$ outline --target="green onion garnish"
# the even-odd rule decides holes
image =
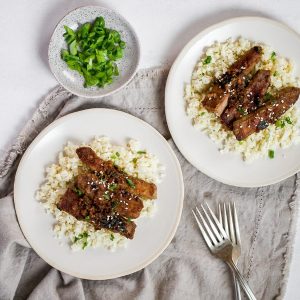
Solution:
[[[84,87],[93,86],[103,87],[108,84],[112,83],[114,77],[120,75],[116,61],[122,58],[126,44],[121,38],[120,34],[118,31],[105,27],[105,22],[103,17],[97,17],[93,23],[86,23],[78,27],[78,30],[73,30],[67,26],[64,26],[65,32],[63,35],[67,44],[67,49],[62,49],[61,53],[61,57],[66,63],[69,69],[76,71],[84,77]]]
[[[83,245],[82,246],[82,250],[83,248],[84,250],[87,245],[87,239],[89,236],[89,235],[86,231],[82,233],[77,236],[75,236],[74,241],[75,244],[77,241],[82,240]]]
[[[73,191],[80,197],[82,197],[84,195],[84,191],[83,193],[79,188],[75,187],[74,186]]]
[[[272,159],[275,157],[275,153],[274,150],[269,150],[268,153],[269,158]]]
[[[237,109],[240,114],[244,116],[248,114],[246,110],[241,107],[237,107],[239,108]]]
[[[268,93],[266,93],[264,97],[265,101],[268,101],[273,99],[274,98],[272,94]]]
[[[273,62],[274,62],[276,57],[276,53],[274,51],[271,53],[271,57],[270,57]]]
[[[109,190],[114,191],[117,187],[118,185],[115,183],[111,183],[113,184],[109,184]]]
[[[275,126],[278,128],[284,128],[285,126],[285,121],[280,119],[275,122]]]
[[[204,58],[204,63],[205,65],[210,63],[212,59],[212,57],[210,56],[206,56],[205,60]]]
[[[138,154],[146,154],[146,151],[137,151]]]
[[[292,125],[293,124],[290,118],[291,117],[286,117],[285,120],[289,125]]]
[[[135,186],[132,180],[128,178],[126,178],[126,181],[129,186],[134,189],[135,187]]]
[[[110,198],[109,194],[105,194],[103,195],[104,199],[109,200],[110,200]]]
[[[284,128],[286,124],[292,125],[293,123],[290,118],[291,117],[285,117],[287,118],[277,120],[275,123],[276,128]]]

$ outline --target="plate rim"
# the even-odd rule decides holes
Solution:
[[[207,27],[194,36],[189,41],[182,49],[174,61],[170,69],[166,83],[165,92],[165,106],[166,118],[169,130],[173,140],[182,155],[186,158],[188,162],[201,172],[206,175],[213,179],[225,184],[238,187],[251,188],[256,187],[262,187],[271,185],[282,181],[294,175],[300,171],[300,166],[272,180],[266,180],[260,184],[249,184],[242,181],[231,181],[214,175],[208,170],[204,168],[200,168],[192,161],[194,160],[186,151],[182,151],[183,148],[177,137],[174,133],[173,126],[169,126],[172,123],[168,107],[170,107],[169,100],[171,98],[168,94],[170,89],[171,83],[179,65],[185,56],[188,51],[200,40],[207,34],[212,31],[227,25],[234,22],[243,21],[262,21],[281,27],[286,30],[289,31],[296,37],[300,40],[300,34],[295,30],[291,28],[287,25],[283,23],[273,19],[264,17],[254,16],[243,16],[241,17],[236,17],[227,19]]]
[[[63,86],[66,90],[75,95],[80,97],[87,98],[91,98],[95,99],[100,98],[111,95],[117,92],[124,87],[130,83],[136,74],[139,68],[141,59],[141,46],[140,41],[136,32],[130,22],[122,15],[115,10],[110,8],[105,7],[101,5],[83,5],[73,9],[69,11],[58,21],[53,30],[48,44],[47,59],[49,68],[52,74],[58,83]],[[137,52],[137,62],[130,77],[121,85],[117,88],[109,92],[104,93],[100,95],[87,95],[84,93],[76,92],[72,89],[68,88],[65,84],[60,81],[57,76],[50,61],[50,46],[53,42],[54,34],[58,28],[65,18],[74,12],[85,8],[98,8],[109,11],[119,17],[129,28],[135,38],[137,47],[136,46]]]
[[[143,120],[132,115],[116,109],[100,108],[90,108],[92,109],[87,109],[70,113],[57,119],[42,130],[31,143],[23,154],[18,166],[15,176],[14,185],[14,195],[13,199],[18,223],[23,234],[26,240],[35,252],[48,264],[58,270],[78,278],[92,280],[104,280],[117,278],[137,272],[146,267],[160,256],[170,244],[176,233],[180,222],[182,213],[184,200],[184,190],[185,190],[181,166],[175,153],[165,138],[152,126]],[[36,250],[35,243],[30,239],[30,235],[19,220],[22,220],[20,209],[17,198],[21,198],[17,189],[18,182],[21,179],[19,174],[24,162],[36,146],[44,136],[69,119],[74,118],[75,115],[87,113],[91,111],[105,112],[108,111],[115,114],[121,114],[134,120],[149,128],[160,138],[162,142],[168,149],[170,154],[174,160],[181,185],[179,199],[180,201],[175,225],[165,243],[159,249],[159,250],[145,261],[141,263],[137,266],[126,271],[113,273],[107,276],[98,276],[82,275],[82,274],[61,268],[58,264]]]

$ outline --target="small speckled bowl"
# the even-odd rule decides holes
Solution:
[[[59,22],[54,31],[50,41],[48,52],[48,57],[50,68],[59,83],[70,92],[79,96],[91,98],[99,98],[113,93],[120,89],[130,81],[134,76],[138,67],[140,56],[140,45],[136,34],[131,26],[122,16],[110,9],[98,6],[86,6],[75,9],[68,14]],[[108,85],[103,88],[95,87],[90,87],[86,88],[83,86],[84,80],[82,76],[75,71],[69,69],[66,63],[61,58],[61,50],[68,48],[63,36],[65,31],[64,26],[65,24],[74,30],[81,24],[94,21],[98,16],[102,16],[105,19],[106,27],[119,31],[122,39],[126,42],[126,46],[123,58],[116,62],[119,69],[119,76],[114,77],[112,84]]]

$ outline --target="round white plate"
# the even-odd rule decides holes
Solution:
[[[152,127],[143,121],[128,114],[116,110],[102,109],[90,109],[70,114],[57,120],[43,130],[27,149],[19,165],[16,176],[14,190],[14,200],[18,220],[24,235],[34,250],[48,263],[59,270],[80,278],[99,280],[114,278],[129,274],[144,268],[158,257],[170,243],[175,233],[180,219],[183,203],[184,190],[183,181],[180,165],[174,153],[165,139]],[[128,241],[128,247],[124,249],[117,249],[115,253],[102,248],[90,249],[83,251],[73,252],[65,239],[61,246],[59,240],[54,238],[52,229],[55,221],[52,215],[46,214],[44,208],[35,198],[36,191],[45,178],[45,169],[47,165],[57,161],[58,155],[68,140],[76,143],[80,143],[101,135],[110,136],[112,143],[124,144],[130,137],[139,141],[143,147],[157,156],[166,169],[166,175],[158,188],[157,211],[152,218],[142,218],[137,221],[137,229],[134,239]]]
[[[184,47],[171,68],[166,85],[165,100],[167,122],[172,136],[179,149],[189,162],[205,174],[221,182],[231,185],[246,187],[255,187],[273,184],[282,180],[300,171],[300,162],[299,157],[300,145],[282,150],[276,150],[276,157],[272,159],[259,159],[250,164],[245,163],[238,154],[220,154],[217,145],[202,132],[194,128],[185,111],[184,90],[185,85],[190,83],[193,70],[205,47],[209,46],[216,41],[224,41],[230,37],[234,39],[241,37],[269,45],[282,56],[288,58],[294,63],[294,73],[300,75],[300,58],[299,54],[300,44],[300,39],[298,34],[283,24],[268,19],[256,17],[244,17],[227,20],[208,28],[197,35]]]
[[[85,7],[80,7],[70,12],[59,22],[54,31],[49,44],[48,55],[49,65],[52,72],[59,83],[72,93],[80,96],[93,98],[102,97],[117,91],[129,82],[133,77],[137,70],[140,58],[140,47],[137,35],[132,27],[123,17],[113,10],[99,6],[83,6]],[[87,22],[92,22],[101,15],[105,20],[106,27],[117,30],[120,33],[122,40],[126,42],[126,46],[123,57],[119,60],[116,63],[119,69],[119,76],[114,77],[113,82],[103,88],[95,87],[89,87],[85,88],[83,85],[84,81],[83,77],[77,72],[69,69],[66,63],[61,58],[61,50],[67,48],[63,35],[65,32],[64,25],[66,25],[74,30],[78,28],[78,26]]]

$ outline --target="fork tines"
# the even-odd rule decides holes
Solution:
[[[226,205],[224,202],[223,205],[219,203],[218,208],[219,220],[233,244],[240,244],[241,242],[239,227],[236,209],[235,203],[234,202],[232,203],[228,203],[226,207]]]
[[[193,209],[192,211],[194,216],[202,234],[209,248],[212,249],[212,247],[217,245],[220,243],[224,242],[224,240],[229,240],[229,238],[223,227],[215,215],[210,208],[206,202],[207,209],[201,204],[202,213],[196,206],[195,213]]]

